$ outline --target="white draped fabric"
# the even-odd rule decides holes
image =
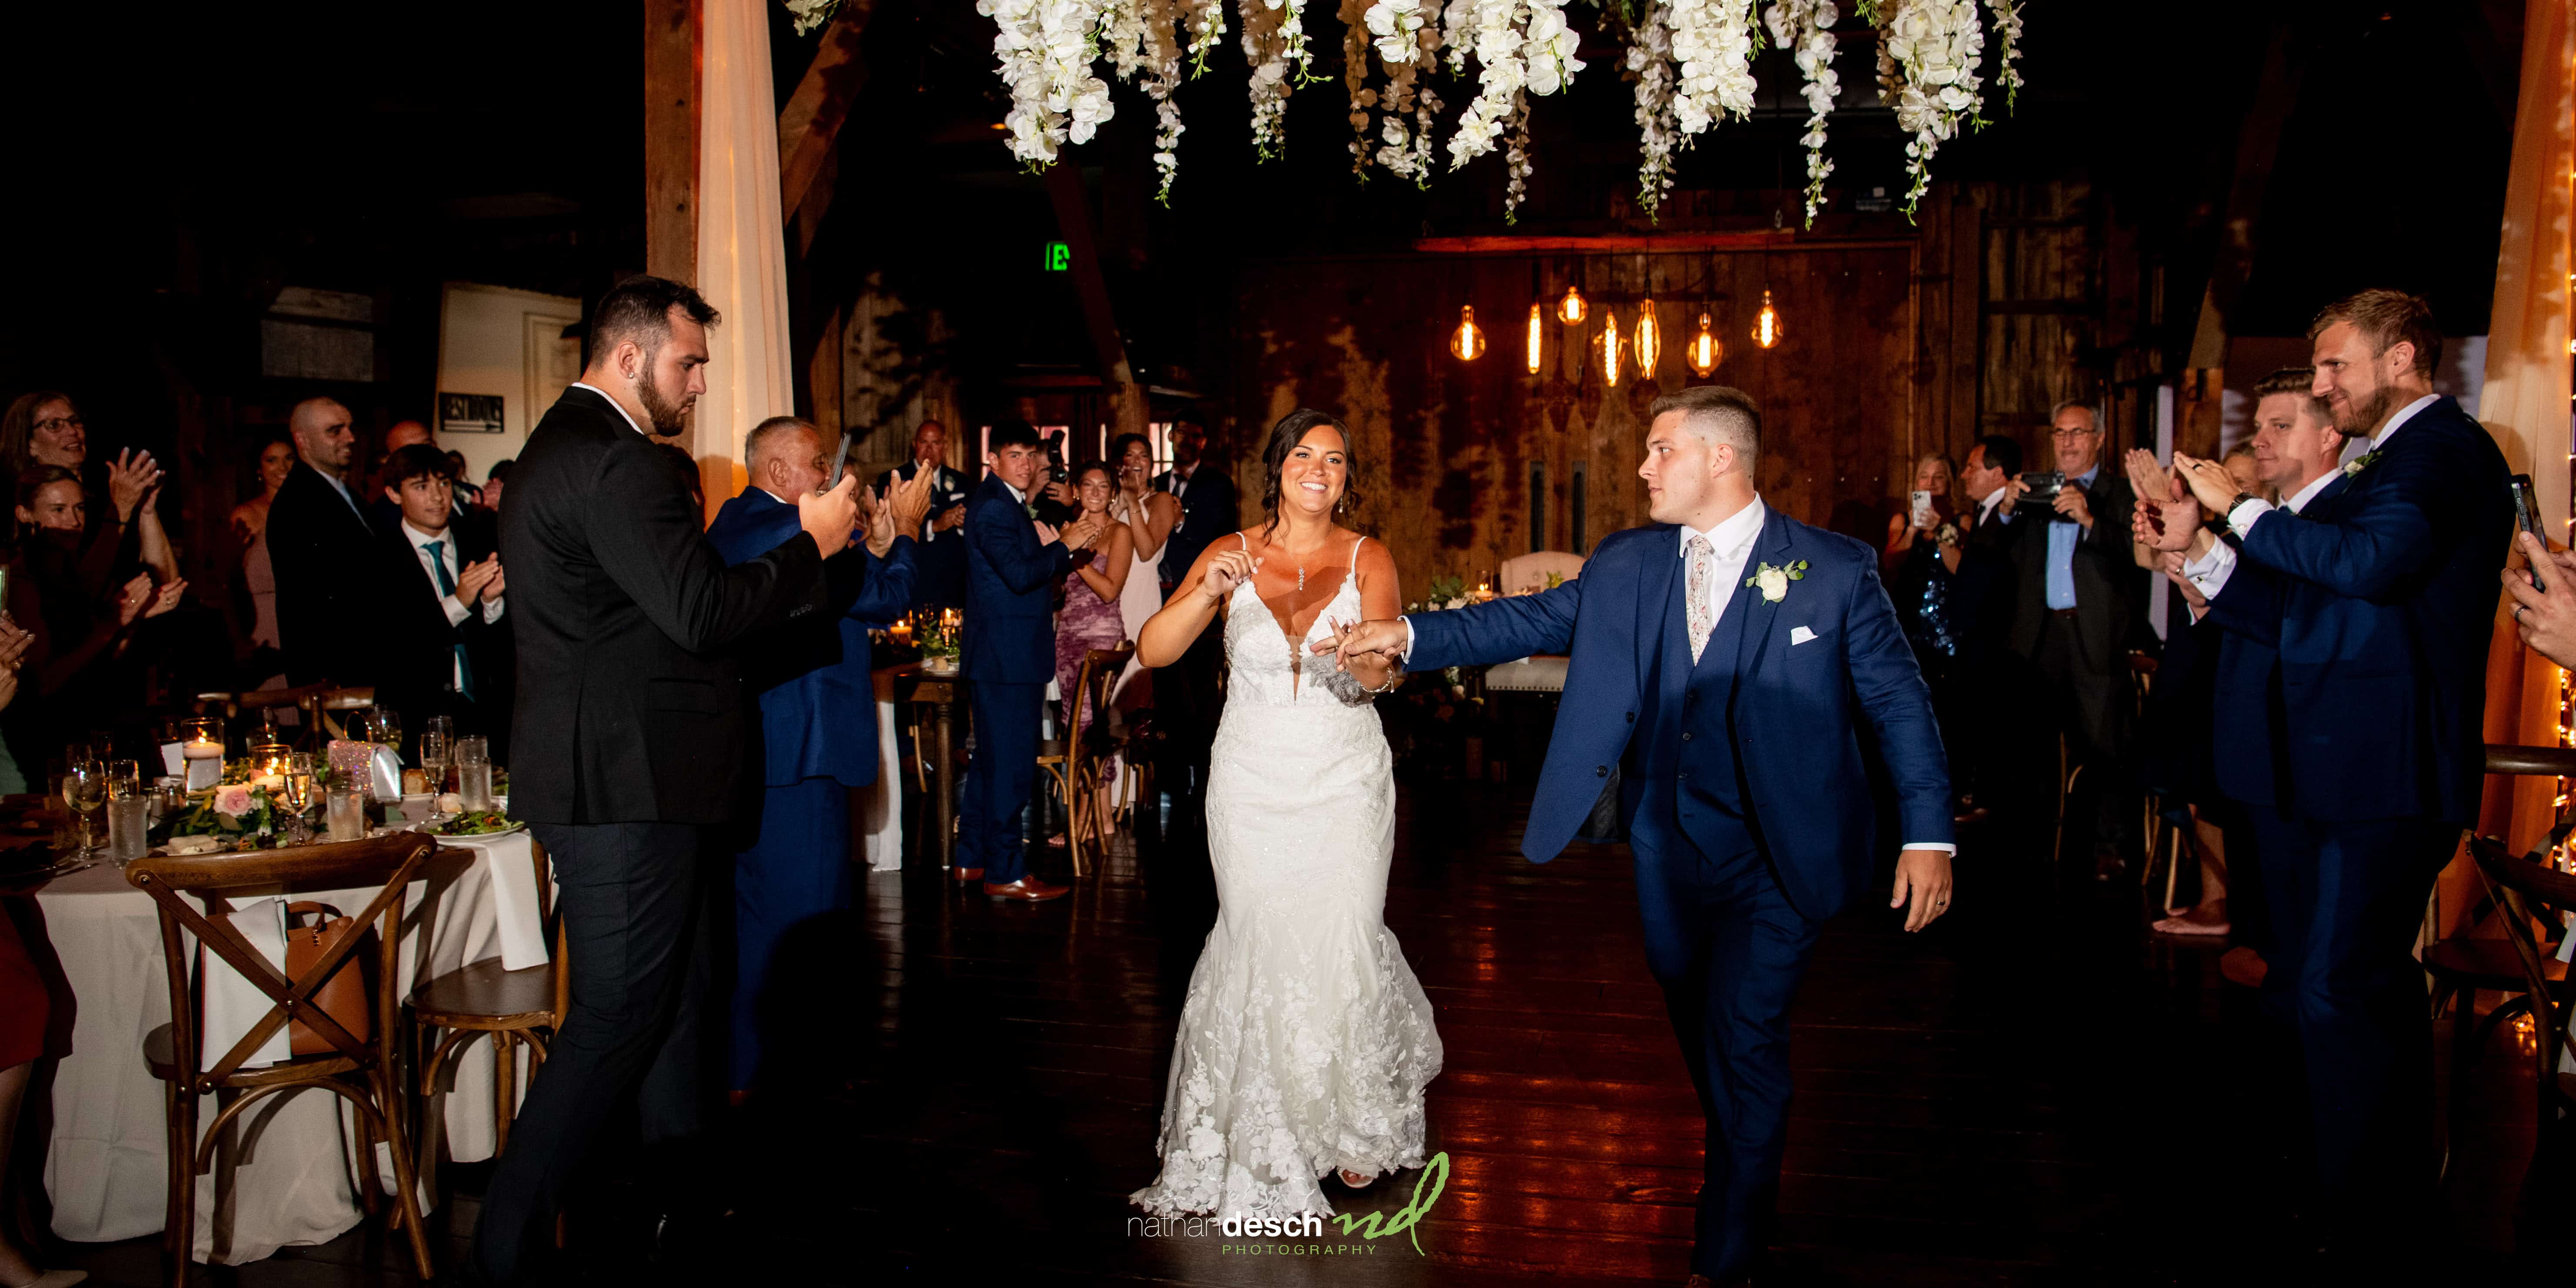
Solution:
[[[710,520],[718,507],[744,487],[743,444],[750,429],[765,417],[794,413],[778,138],[778,107],[774,97],[765,0],[703,0],[696,289],[722,314],[722,323],[709,334],[712,361],[706,370],[707,390],[697,403],[693,430]]]

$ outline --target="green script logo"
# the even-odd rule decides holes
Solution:
[[[1346,1236],[1357,1230],[1361,1237],[1372,1239],[1391,1237],[1398,1233],[1407,1233],[1418,1254],[1422,1252],[1417,1234],[1411,1232],[1443,1191],[1449,1171],[1448,1155],[1444,1151],[1434,1155],[1426,1166],[1408,1203],[1391,1214],[1371,1213],[1361,1216],[1344,1213],[1331,1218]]]

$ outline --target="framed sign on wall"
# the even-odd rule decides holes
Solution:
[[[504,432],[504,397],[500,395],[466,394],[442,392],[439,396],[439,433],[487,433],[496,434]]]

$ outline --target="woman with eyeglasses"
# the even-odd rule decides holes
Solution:
[[[67,470],[82,481],[89,526],[84,530],[82,566],[85,580],[94,594],[106,596],[114,583],[126,580],[138,569],[149,570],[157,582],[171,583],[179,580],[179,563],[156,508],[164,474],[148,452],[125,448],[99,470],[90,469],[85,420],[68,394],[55,390],[38,390],[19,396],[0,417],[0,461],[13,479],[34,466],[52,466]]]

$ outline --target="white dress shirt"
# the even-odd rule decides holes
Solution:
[[[2235,549],[2226,541],[2213,541],[2211,552],[2200,558],[2187,561],[2184,568],[2185,578],[2207,599],[2215,599],[2232,574],[2237,558]],[[2285,500],[2281,507],[2298,514],[2342,472],[2329,463],[2329,467]],[[2263,506],[2265,514],[2275,507],[2254,498],[2240,506],[2239,512],[2258,504]]]
[[[2392,416],[2387,423],[2370,441],[2370,451],[2380,450],[2405,422],[2437,400],[2440,395],[2426,395],[2412,402]],[[2228,525],[2242,538],[2256,521],[2276,507],[2257,498],[2250,498],[2236,505],[2228,514]]]
[[[1978,503],[1978,514],[1977,523],[1981,525],[1996,518],[1998,509],[2008,492],[2008,485],[1999,486]],[[2006,515],[2003,520],[2008,523],[2010,516]]]
[[[650,436],[644,428],[636,423],[633,418],[616,399],[605,391],[576,380],[567,387],[589,390],[605,399],[636,432]]]
[[[420,531],[405,520],[399,524],[399,529],[434,592],[438,589],[438,576],[432,565],[432,555],[426,547],[438,547],[451,586],[459,580],[462,567],[460,560],[461,551],[452,526],[435,535]],[[441,605],[450,627],[462,625],[471,610],[454,593],[442,596]],[[500,596],[484,600],[482,616],[486,624],[496,623],[503,616],[503,602]],[[462,660],[452,668],[451,687],[463,689]]]

